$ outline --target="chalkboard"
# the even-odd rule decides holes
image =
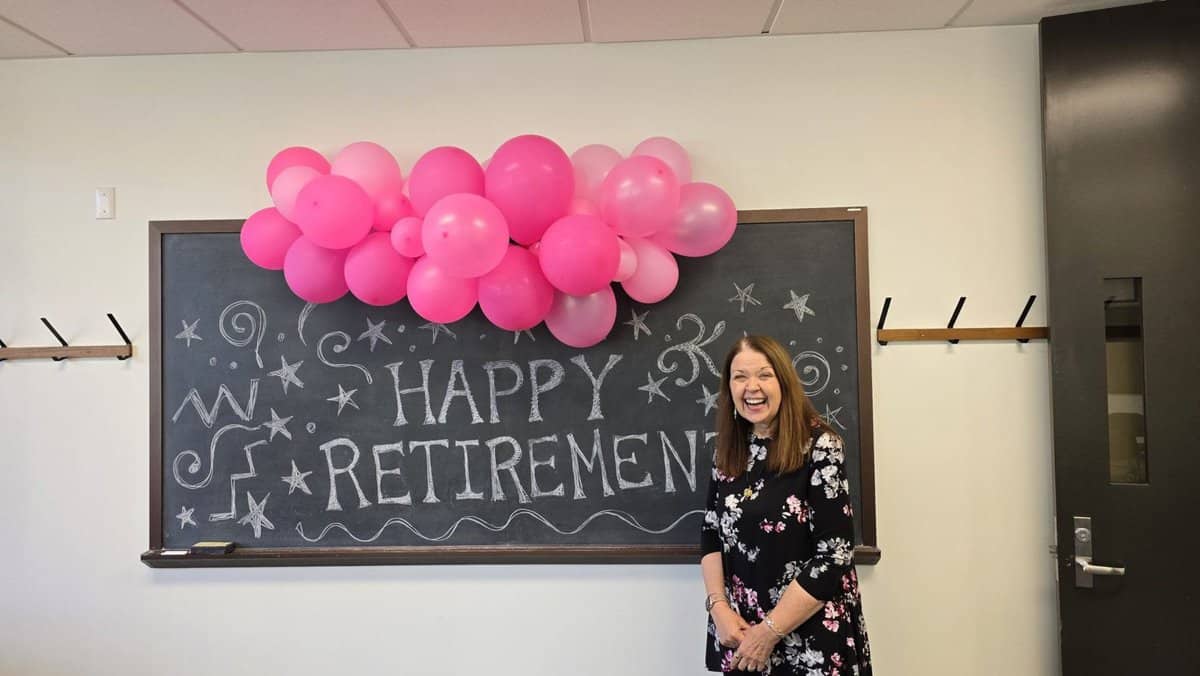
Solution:
[[[290,292],[281,273],[257,269],[239,250],[239,221],[151,222],[151,473],[150,548],[141,559],[153,566],[447,562],[694,562],[710,463],[721,359],[742,333],[768,333],[785,344],[816,407],[846,439],[861,561],[878,559],[875,543],[867,299],[865,208],[742,212],[733,241],[714,256],[680,260],[680,286],[663,302],[643,307],[618,291],[618,320],[608,339],[586,350],[564,346],[542,326],[516,334],[491,325],[479,310],[451,325],[430,324],[403,302],[387,308],[369,307],[350,296],[328,305],[308,305]],[[238,545],[230,555],[188,553],[196,541],[231,541]]]

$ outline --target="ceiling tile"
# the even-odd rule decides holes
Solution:
[[[30,35],[24,31],[0,19],[0,58],[26,58],[56,56],[65,56],[64,52]]]
[[[578,0],[385,0],[417,47],[478,46],[583,42],[583,35]]]
[[[0,15],[77,55],[155,54],[235,51],[229,44],[175,3],[167,0],[56,0],[50,1],[0,0]]]
[[[242,49],[248,51],[284,51],[403,48],[409,45],[377,0],[252,0],[181,0],[185,5]]]
[[[957,27],[1014,24],[1037,24],[1043,17],[1141,3],[1146,0],[975,0],[952,24]]]
[[[968,0],[922,0],[915,2],[908,0],[784,0],[778,17],[772,29],[772,34],[785,34],[927,29],[944,27]]]
[[[592,42],[613,42],[760,35],[765,28],[774,0],[587,0]]]

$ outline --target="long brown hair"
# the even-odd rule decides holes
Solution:
[[[731,367],[734,357],[745,349],[762,354],[770,364],[780,385],[781,401],[774,423],[776,429],[769,450],[767,461],[769,469],[780,474],[799,470],[807,462],[808,450],[814,429],[822,430],[827,428],[804,391],[787,351],[778,341],[766,336],[750,335],[739,339],[730,349],[724,360],[719,397],[715,464],[720,472],[732,478],[744,473],[749,457],[749,443],[753,430],[751,423],[735,413],[730,387]]]

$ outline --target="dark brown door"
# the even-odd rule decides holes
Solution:
[[[1200,436],[1200,136],[1200,3],[1160,2],[1052,18],[1041,22],[1045,180],[1062,663],[1065,676],[1125,676],[1147,674],[1200,674]]]

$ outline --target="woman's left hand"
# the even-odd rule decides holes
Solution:
[[[746,671],[765,671],[771,653],[780,638],[764,623],[753,625],[745,631],[741,642],[734,655],[733,666],[738,669]]]

